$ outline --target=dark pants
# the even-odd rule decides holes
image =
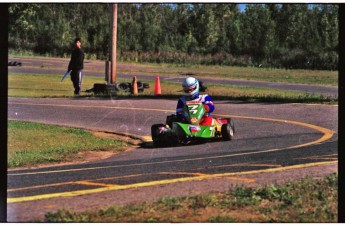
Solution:
[[[70,73],[72,84],[73,82],[74,90],[74,94],[78,94],[79,95],[81,90],[82,80],[82,70],[72,70],[71,75]]]

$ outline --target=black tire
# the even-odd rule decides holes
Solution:
[[[127,92],[130,91],[131,87],[130,83],[124,82],[120,82],[122,83],[118,83],[117,82],[116,87],[118,90]]]
[[[149,84],[147,83],[143,83],[143,87],[144,89],[148,89],[149,88]]]
[[[144,91],[143,83],[141,81],[137,81],[138,94],[139,93],[143,93]],[[133,93],[133,90],[132,91]]]
[[[137,88],[139,89],[143,89],[143,83],[141,81],[137,81]]]
[[[116,91],[116,87],[114,85],[108,84],[99,84],[95,83],[92,89],[92,91],[95,93],[105,93],[103,94],[111,93],[115,93]]]
[[[226,141],[232,140],[235,132],[235,129],[233,120],[231,118],[229,119],[227,124],[223,124],[221,128],[222,139]]]
[[[155,147],[159,147],[164,146],[165,142],[164,144],[163,136],[160,131],[160,127],[165,127],[165,125],[163,124],[155,124],[151,126],[151,135],[153,142],[153,146]]]
[[[106,85],[104,84],[99,84],[95,83],[93,87],[93,92],[96,93],[105,93],[107,92]]]

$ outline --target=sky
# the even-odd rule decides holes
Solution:
[[[239,4],[238,7],[239,5],[239,10],[242,12],[245,10],[246,4]]]

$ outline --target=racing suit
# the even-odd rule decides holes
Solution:
[[[72,84],[73,82],[74,90],[74,94],[79,95],[81,90],[82,80],[82,74],[84,58],[84,54],[83,50],[79,48],[75,48],[72,53],[71,59],[68,66],[68,71],[72,70],[71,75],[70,73]]]
[[[183,113],[183,108],[186,103],[186,102],[193,101],[198,101],[202,103],[204,105],[206,112],[200,122],[200,125],[208,126],[212,125],[213,121],[211,114],[215,109],[215,107],[210,96],[206,94],[202,95],[199,95],[192,99],[188,97],[184,96],[183,96],[180,98],[179,98],[176,109],[176,113],[178,118],[182,120],[184,116]]]

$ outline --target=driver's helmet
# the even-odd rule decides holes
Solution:
[[[199,96],[199,84],[198,80],[192,77],[189,77],[185,79],[182,84],[183,90],[185,94],[185,96],[191,97],[192,99]]]

